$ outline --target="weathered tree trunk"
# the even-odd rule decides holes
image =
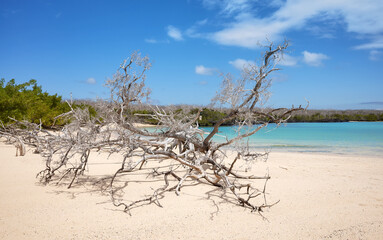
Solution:
[[[63,181],[70,177],[68,187],[72,186],[77,178],[83,174],[91,158],[91,152],[96,151],[108,152],[109,154],[122,153],[121,166],[110,179],[109,190],[115,206],[123,206],[126,212],[136,206],[146,203],[154,203],[161,206],[159,196],[170,191],[180,194],[186,180],[198,183],[205,183],[222,190],[224,194],[230,194],[237,199],[239,205],[260,213],[263,208],[273,206],[266,201],[266,184],[270,177],[267,173],[263,176],[243,175],[238,173],[236,163],[242,161],[251,163],[259,158],[264,158],[268,155],[256,153],[242,140],[254,134],[271,122],[279,124],[289,118],[292,113],[302,109],[301,107],[288,109],[283,108],[266,110],[259,108],[260,102],[266,99],[270,82],[269,75],[277,70],[276,63],[289,44],[285,43],[275,47],[271,43],[258,65],[250,65],[243,69],[241,78],[234,81],[231,75],[224,76],[222,88],[213,101],[222,106],[230,107],[230,111],[215,124],[212,131],[206,135],[198,126],[200,110],[196,115],[186,111],[171,112],[157,107],[152,107],[153,114],[148,115],[159,123],[157,131],[149,131],[135,127],[132,120],[131,109],[138,103],[149,96],[150,91],[145,86],[145,74],[151,65],[148,58],[135,53],[121,65],[114,77],[106,82],[111,91],[111,101],[101,101],[96,103],[97,116],[91,117],[86,109],[77,108],[62,116],[72,116],[72,121],[59,132],[53,133],[42,129],[37,124],[16,121],[15,125],[24,126],[16,131],[15,126],[3,127],[3,131],[18,139],[20,156],[24,154],[25,150],[22,139],[30,139],[26,143],[39,149],[46,162],[46,168],[39,173],[40,180],[45,183]],[[135,172],[163,178],[164,185],[153,190],[149,197],[127,203],[119,200],[114,196],[118,190],[115,186],[116,179],[123,175]],[[238,136],[220,143],[215,142],[214,138],[222,124],[233,119],[237,120]],[[231,160],[225,152],[228,145],[234,145],[235,157]],[[142,167],[151,162],[158,163],[148,174]],[[264,181],[264,186],[261,190],[253,186],[253,181]],[[252,201],[258,197],[263,197],[264,203],[258,206]]]

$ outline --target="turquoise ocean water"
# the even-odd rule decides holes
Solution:
[[[249,138],[249,145],[253,148],[261,150],[282,151],[314,152],[323,153],[348,154],[383,156],[383,122],[345,122],[343,123],[289,123],[281,125],[277,128],[275,124],[269,124],[268,126]],[[232,138],[236,136],[236,127],[220,127],[219,135],[214,138],[215,141],[221,142],[225,141],[225,137]],[[206,127],[202,127],[206,132],[210,132],[212,128]]]

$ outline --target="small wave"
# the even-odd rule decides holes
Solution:
[[[307,145],[303,145],[287,144],[271,144],[270,147],[275,147],[280,148],[278,147],[285,148],[323,148],[320,146]]]

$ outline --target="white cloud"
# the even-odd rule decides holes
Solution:
[[[241,12],[246,11],[251,9],[251,4],[252,2],[256,2],[256,0],[203,0],[202,2],[204,6],[210,9],[216,8],[220,8],[221,10],[221,14],[230,15],[237,12]]]
[[[285,54],[284,53],[279,63],[277,64],[284,66],[293,66],[297,65],[298,61],[298,58]]]
[[[303,61],[307,64],[311,66],[318,66],[322,65],[322,61],[330,58],[326,55],[321,53],[312,53],[307,51],[303,51],[305,52],[302,52],[303,56]]]
[[[242,59],[238,58],[233,61],[229,61],[229,65],[230,64],[236,68],[240,70],[241,70],[245,67],[249,67],[247,66],[254,64],[254,61]]]
[[[182,34],[180,30],[173,26],[169,25],[167,28],[167,32],[168,36],[172,38],[177,41],[179,41],[183,40]]]
[[[96,84],[96,82],[95,78],[88,78],[86,81],[86,83],[94,85],[92,84]]]
[[[202,36],[199,32],[198,34],[198,29],[203,26],[207,24],[208,23],[208,19],[204,19],[199,21],[198,21],[193,25],[185,31],[185,34],[189,37],[202,37]]]
[[[145,39],[145,42],[154,44],[157,43],[157,40],[153,39]]]
[[[272,40],[281,39],[279,33],[283,31],[283,25],[277,22],[273,23],[269,23],[263,20],[255,19],[248,19],[243,21],[235,23],[225,29],[214,33],[209,36],[210,39],[220,44],[225,45],[239,46],[243,47],[252,48],[257,48],[261,42],[265,40],[266,37]]]
[[[252,0],[226,0],[222,1],[214,0],[202,0],[205,7],[220,7],[222,12],[228,13],[236,15],[231,22],[225,24],[223,29],[208,34],[207,38],[220,44],[225,45],[239,46],[249,48],[254,48],[258,47],[258,43],[263,41],[266,37],[273,41],[281,40],[283,35],[287,32],[292,30],[303,29],[314,20],[317,22],[324,21],[330,21],[346,26],[345,30],[349,32],[356,33],[366,39],[374,39],[371,43],[359,46],[359,49],[383,48],[383,0],[324,0],[318,1],[296,0],[286,0],[283,4],[279,1],[273,1],[274,6],[280,6],[278,10],[266,17],[260,17],[249,11]],[[330,34],[325,34],[324,37],[334,37]]]
[[[167,44],[171,42],[167,39],[163,40],[159,40],[152,38],[147,38],[143,40],[146,41],[144,42],[151,44]]]
[[[356,46],[355,49],[361,50],[364,49],[382,49],[383,47],[383,37],[382,35],[380,39],[376,39],[369,43],[364,44]]]
[[[377,61],[380,60],[381,56],[383,56],[383,52],[381,51],[375,50],[371,50],[369,54],[369,59],[373,61]]]
[[[284,0],[270,0],[269,3],[270,6],[273,7],[280,7],[284,4]]]
[[[310,32],[313,35],[320,38],[328,39],[332,39],[336,38],[335,33],[336,33],[335,29],[332,28],[335,27],[330,25],[332,24],[324,24],[326,25],[325,27],[313,26],[308,26],[304,29]]]
[[[245,67],[247,67],[251,65],[253,65],[256,63],[253,61],[239,58],[232,61],[229,61],[229,65],[230,64],[236,68],[236,69],[241,70]],[[282,60],[281,58],[278,64],[284,66],[293,66],[297,65],[299,59],[296,57],[291,56],[286,54],[284,54]]]
[[[199,65],[195,67],[195,73],[201,75],[213,75],[216,71],[217,73],[217,69],[213,68],[208,68],[203,66],[203,65]]]

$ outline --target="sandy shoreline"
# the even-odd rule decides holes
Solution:
[[[146,128],[157,127],[157,125],[142,123],[133,123],[134,126],[138,128]]]
[[[173,192],[168,194],[161,201],[163,208],[153,205],[132,209],[132,217],[112,205],[108,196],[100,192],[100,186],[83,185],[68,190],[63,186],[40,186],[35,177],[37,172],[43,169],[44,165],[40,156],[29,152],[23,157],[15,157],[15,150],[13,146],[0,143],[0,239],[381,239],[383,235],[383,162],[382,157],[342,156],[325,154],[293,153],[271,153],[268,163],[258,163],[254,168],[263,170],[268,168],[272,179],[268,182],[269,202],[280,200],[277,205],[264,212],[267,221],[258,215],[229,203],[212,193],[208,199],[206,193],[212,189],[206,186],[185,187],[178,198]],[[111,159],[107,160],[113,164],[105,164],[103,156],[95,156],[95,162],[89,165],[89,174],[96,178],[120,166]],[[131,187],[135,193],[144,187],[143,183]]]

